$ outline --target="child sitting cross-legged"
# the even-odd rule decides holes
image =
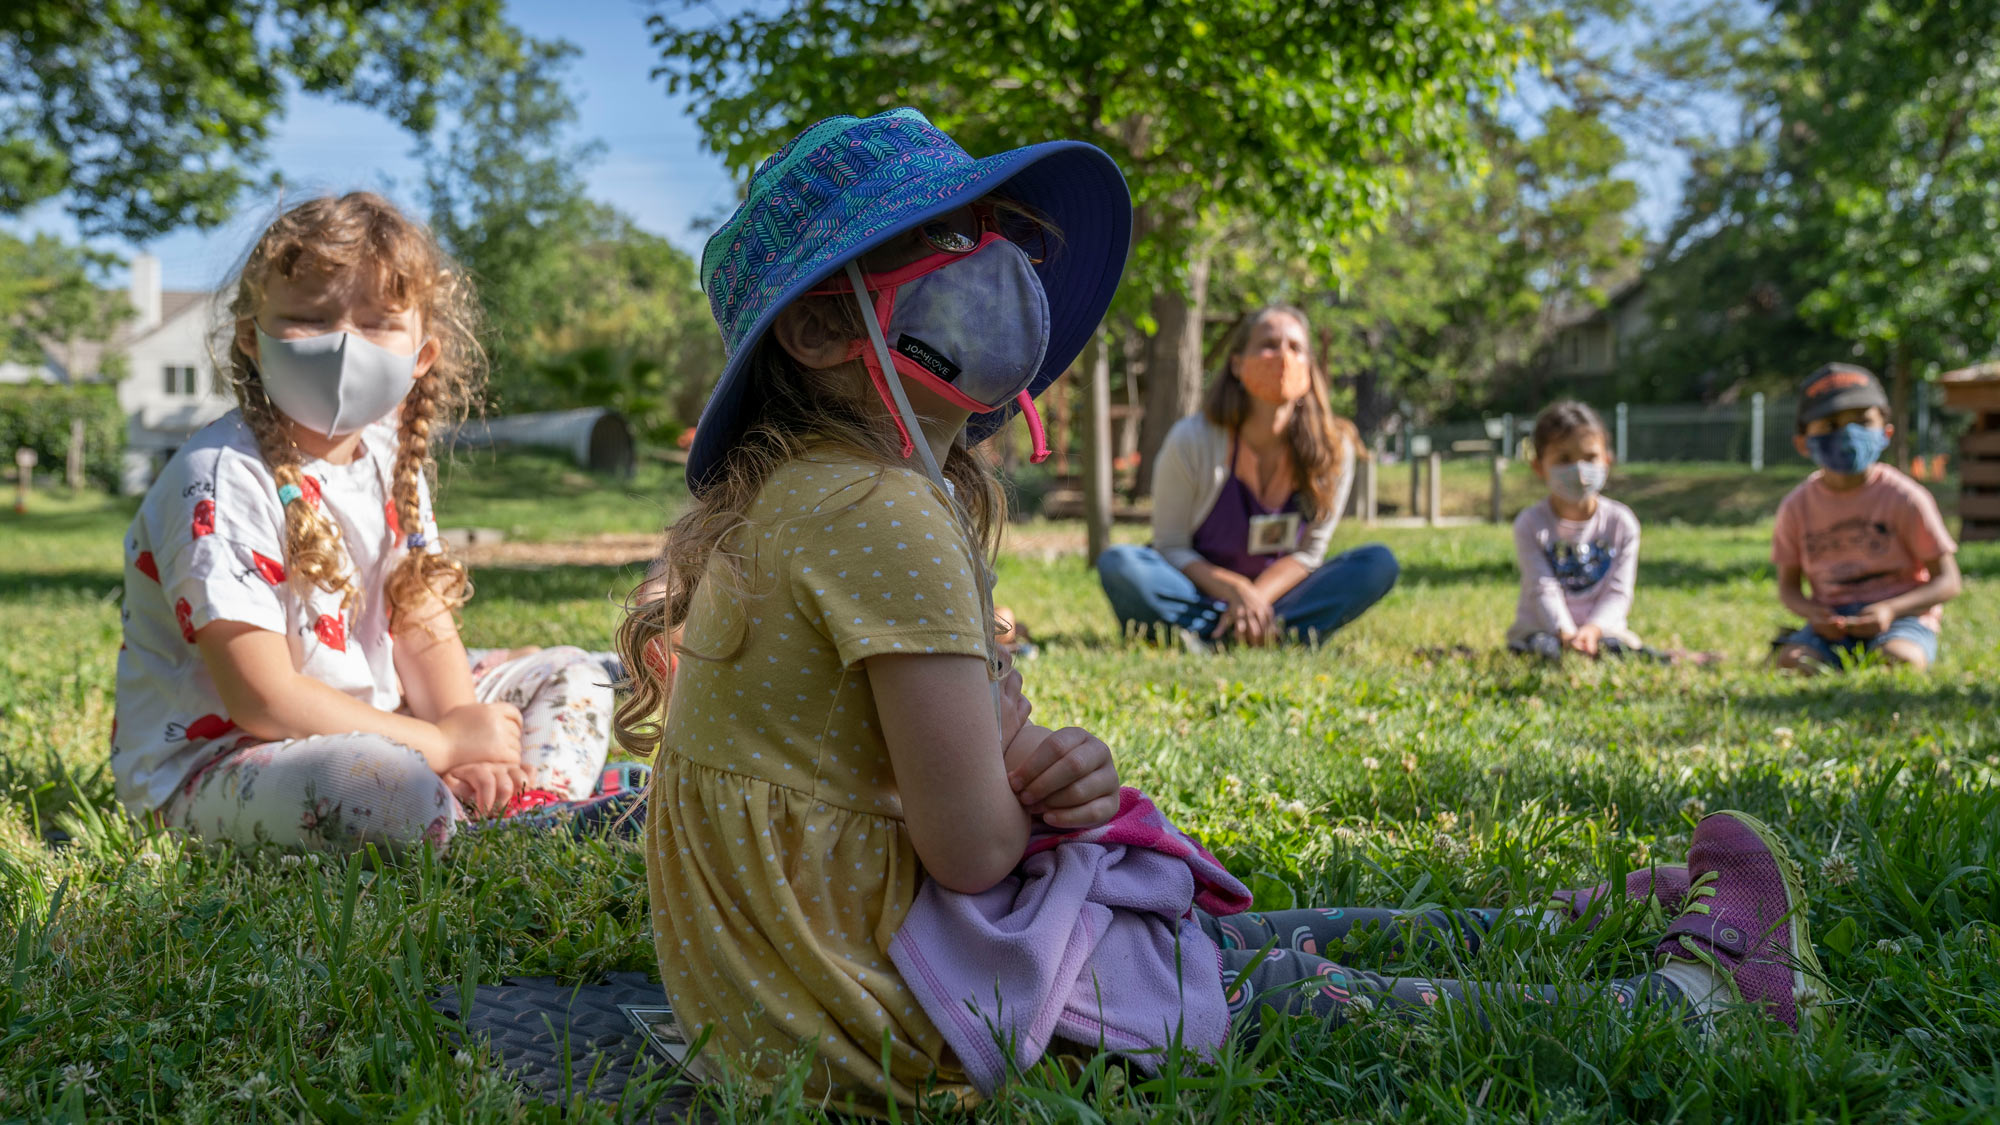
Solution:
[[[1893,664],[1925,671],[1936,659],[1943,604],[1958,595],[1961,585],[1955,545],[1931,492],[1891,466],[1877,463],[1895,430],[1888,422],[1888,401],[1878,380],[1866,369],[1844,364],[1827,364],[1807,378],[1801,388],[1795,446],[1820,467],[1783,500],[1777,513],[1772,550],[1782,604],[1807,622],[1776,642],[1776,665],[1805,672],[1839,669],[1872,653]]]
[[[1606,429],[1598,414],[1582,402],[1566,400],[1552,404],[1538,415],[1532,434],[1534,472],[1550,489],[1547,498],[1521,512],[1513,526],[1521,583],[1515,619],[1506,636],[1510,650],[1555,660],[1570,652],[1593,658],[1643,653],[1641,642],[1626,624],[1635,591],[1641,525],[1629,507],[1602,494],[1612,459]]]
[[[129,529],[111,761],[119,798],[130,812],[206,840],[332,848],[442,846],[464,821],[589,797],[607,757],[612,694],[598,660],[571,646],[503,653],[473,668],[454,618],[470,592],[465,571],[440,542],[428,489],[435,432],[482,389],[486,371],[472,324],[477,304],[466,276],[423,228],[376,194],[360,192],[305,201],[287,210],[257,238],[237,279],[227,315],[225,377],[239,405],[182,444],[148,492]]]

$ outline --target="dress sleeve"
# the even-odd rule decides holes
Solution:
[[[222,456],[187,461],[182,474],[149,497],[151,535],[157,551],[153,565],[185,639],[192,643],[194,631],[216,620],[234,621],[282,634],[288,632],[282,514],[272,485],[242,458],[225,451]]]
[[[1343,462],[1337,481],[1331,509],[1309,528],[1306,538],[1300,549],[1289,556],[1303,565],[1308,571],[1316,569],[1324,560],[1329,544],[1347,504],[1354,480],[1356,461],[1354,448],[1351,443],[1343,443]]]
[[[1614,511],[1617,526],[1612,540],[1617,544],[1618,554],[1613,566],[1602,581],[1604,585],[1591,609],[1588,622],[1606,629],[1624,629],[1634,600],[1640,545],[1640,524],[1629,508],[1621,508]]]
[[[988,656],[974,558],[944,498],[923,475],[892,468],[838,490],[806,517],[787,524],[788,571],[797,603],[814,614],[812,625],[833,644],[843,663],[851,667],[870,656],[889,654],[946,654]]]
[[[1558,635],[1573,630],[1575,625],[1567,606],[1566,593],[1555,575],[1543,550],[1539,537],[1541,523],[1536,517],[1538,507],[1530,507],[1518,517],[1514,525],[1515,548],[1523,589],[1537,610],[1544,628]]]

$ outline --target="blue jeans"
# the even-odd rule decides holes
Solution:
[[[1873,637],[1848,637],[1832,640],[1822,637],[1806,626],[1781,639],[1779,645],[1796,645],[1810,650],[1821,663],[1835,669],[1844,668],[1843,655],[1849,660],[1859,660],[1867,653],[1876,651],[1891,640],[1903,640],[1913,643],[1923,652],[1927,666],[1936,662],[1938,647],[1937,634],[1916,615],[1895,618],[1887,630]],[[1854,603],[1835,607],[1835,612],[1843,616],[1855,614],[1867,603]]]
[[[1149,634],[1166,627],[1187,629],[1206,639],[1211,636],[1227,606],[1225,602],[1202,593],[1192,580],[1151,547],[1113,545],[1101,555],[1096,565],[1104,590],[1123,627],[1136,627]],[[1326,637],[1365,612],[1389,592],[1400,573],[1395,556],[1384,545],[1369,544],[1326,560],[1275,603],[1274,610],[1296,642]]]

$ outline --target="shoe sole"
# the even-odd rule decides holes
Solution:
[[[1809,1039],[1816,1033],[1819,1016],[1818,996],[1823,989],[1826,976],[1812,946],[1807,916],[1808,901],[1800,866],[1791,855],[1788,848],[1770,827],[1758,818],[1738,810],[1723,810],[1714,815],[1733,816],[1753,832],[1776,860],[1785,889],[1789,929],[1791,966],[1794,992],[1794,1008],[1798,1022],[1798,1033]]]

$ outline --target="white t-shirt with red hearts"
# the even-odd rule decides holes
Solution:
[[[344,613],[340,596],[311,586],[305,594],[286,580],[284,511],[273,475],[239,413],[233,410],[200,431],[177,451],[151,486],[128,531],[112,757],[118,799],[136,815],[159,808],[207,761],[222,750],[256,739],[234,725],[194,642],[195,631],[218,619],[240,622],[287,636],[294,669],[386,712],[402,705],[384,590],[387,577],[407,548],[390,496],[396,441],[394,416],[365,430],[354,461],[341,466],[310,458],[303,463],[302,500],[327,510],[339,527],[364,600],[356,614]],[[423,536],[433,550],[438,540],[427,487],[418,495]]]

